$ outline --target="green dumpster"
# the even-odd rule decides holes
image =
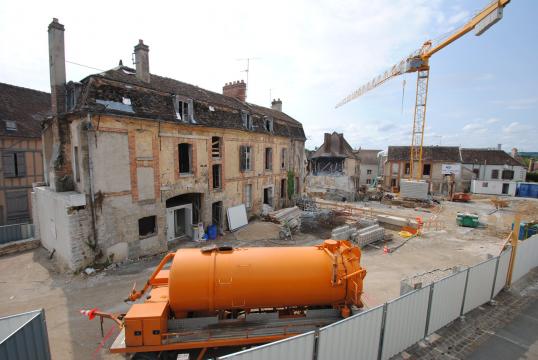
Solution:
[[[470,227],[475,228],[479,226],[479,219],[478,215],[474,214],[464,213],[457,213],[457,219],[456,217],[457,223],[458,225],[464,227]]]

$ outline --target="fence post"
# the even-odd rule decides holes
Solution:
[[[467,268],[466,272],[466,277],[464,291],[463,296],[460,313],[460,316],[463,316],[463,312],[466,298],[468,282],[470,270],[470,268]]]
[[[383,308],[383,312],[381,326],[379,343],[378,350],[378,360],[381,360],[382,355],[384,338],[385,328],[387,309],[387,303],[384,303]]]
[[[519,241],[520,223],[521,217],[517,212],[514,218],[514,228],[512,231],[512,236],[511,240],[512,250],[506,284],[508,287],[511,286],[513,270],[515,263],[517,249],[518,241]]]
[[[424,338],[428,335],[429,327],[430,316],[432,303],[433,297],[434,288],[435,282],[430,283],[429,297],[427,311],[425,327],[424,336]]]
[[[500,260],[500,256],[501,255],[497,256],[496,261],[495,271],[493,281],[490,298],[490,302],[493,298],[494,291],[495,289],[496,281],[498,273],[498,269]],[[501,253],[502,255],[502,252]]]
[[[312,360],[317,360],[318,355],[319,343],[319,338],[320,332],[319,327],[315,329],[314,337],[314,341],[313,346],[314,347],[313,352],[313,356]]]

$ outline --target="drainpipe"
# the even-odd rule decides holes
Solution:
[[[95,198],[93,177],[93,173],[92,148],[90,140],[91,138],[90,134],[90,130],[94,131],[92,123],[92,117],[91,113],[87,113],[87,126],[86,130],[88,149],[88,159],[89,179],[90,195],[91,213],[92,221],[93,243],[93,250],[96,251],[98,244],[98,237],[96,227]]]

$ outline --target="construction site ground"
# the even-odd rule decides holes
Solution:
[[[104,331],[106,341],[102,339],[98,320],[89,321],[78,312],[82,309],[97,308],[109,312],[125,312],[130,306],[122,301],[130,292],[135,281],[138,289],[143,285],[163,255],[159,255],[111,266],[88,276],[83,272],[75,274],[60,273],[45,249],[40,248],[0,258],[0,317],[45,307],[49,339],[53,359],[118,359],[122,356],[108,354],[106,350],[118,332],[114,324],[105,320]],[[386,229],[387,233],[392,234],[392,241],[374,247],[370,246],[363,249],[362,265],[367,269],[364,299],[367,306],[376,306],[399,295],[401,279],[419,273],[461,265],[472,265],[499,253],[509,233],[515,213],[519,212],[524,220],[532,220],[538,216],[538,199],[508,198],[510,207],[496,212],[488,196],[484,196],[467,203],[442,202],[438,207],[426,209],[391,206],[377,202],[355,203],[355,207],[367,207],[379,212],[412,218],[421,217],[428,225],[422,236],[411,239],[395,252],[386,254],[382,246],[395,247],[405,240],[398,235],[398,229]],[[278,239],[279,225],[258,220],[252,221],[245,227],[222,237],[215,243],[220,244],[227,243],[236,246],[299,246],[316,244],[329,236],[332,228],[341,224],[342,218],[333,214],[320,220],[304,218],[301,232],[294,234],[292,240],[282,240]],[[477,213],[484,227],[474,228],[465,228],[456,226],[456,213],[461,211]],[[200,247],[208,243],[179,242],[177,247]]]

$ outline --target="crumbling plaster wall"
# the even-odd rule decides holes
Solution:
[[[102,115],[99,119],[92,118],[93,129],[87,137],[83,126],[78,128],[80,139],[88,138],[88,152],[92,159],[96,217],[97,241],[105,256],[111,257],[114,262],[167,250],[166,231],[166,200],[182,194],[201,193],[201,219],[207,227],[212,221],[211,205],[217,201],[222,201],[225,208],[245,202],[245,184],[252,184],[252,208],[248,211],[251,215],[260,213],[263,201],[263,188],[272,187],[275,208],[280,206],[280,181],[287,178],[288,169],[293,170],[296,176],[302,179],[304,159],[304,141],[292,141],[288,138],[235,130],[203,128],[180,124],[160,123],[153,121],[139,120]],[[179,174],[178,159],[178,146],[181,142],[192,144],[192,174]],[[137,219],[154,215],[157,220],[157,235],[139,239]],[[251,145],[253,153],[253,170],[241,173],[239,166],[239,145]],[[222,164],[222,185],[220,189],[212,189],[212,164]],[[212,136],[222,137],[221,159],[213,159],[211,155]],[[265,150],[268,146],[273,149],[272,170],[265,170]],[[281,168],[281,150],[287,149],[287,167]],[[89,175],[88,161],[84,165]],[[222,218],[225,222],[225,210]]]

